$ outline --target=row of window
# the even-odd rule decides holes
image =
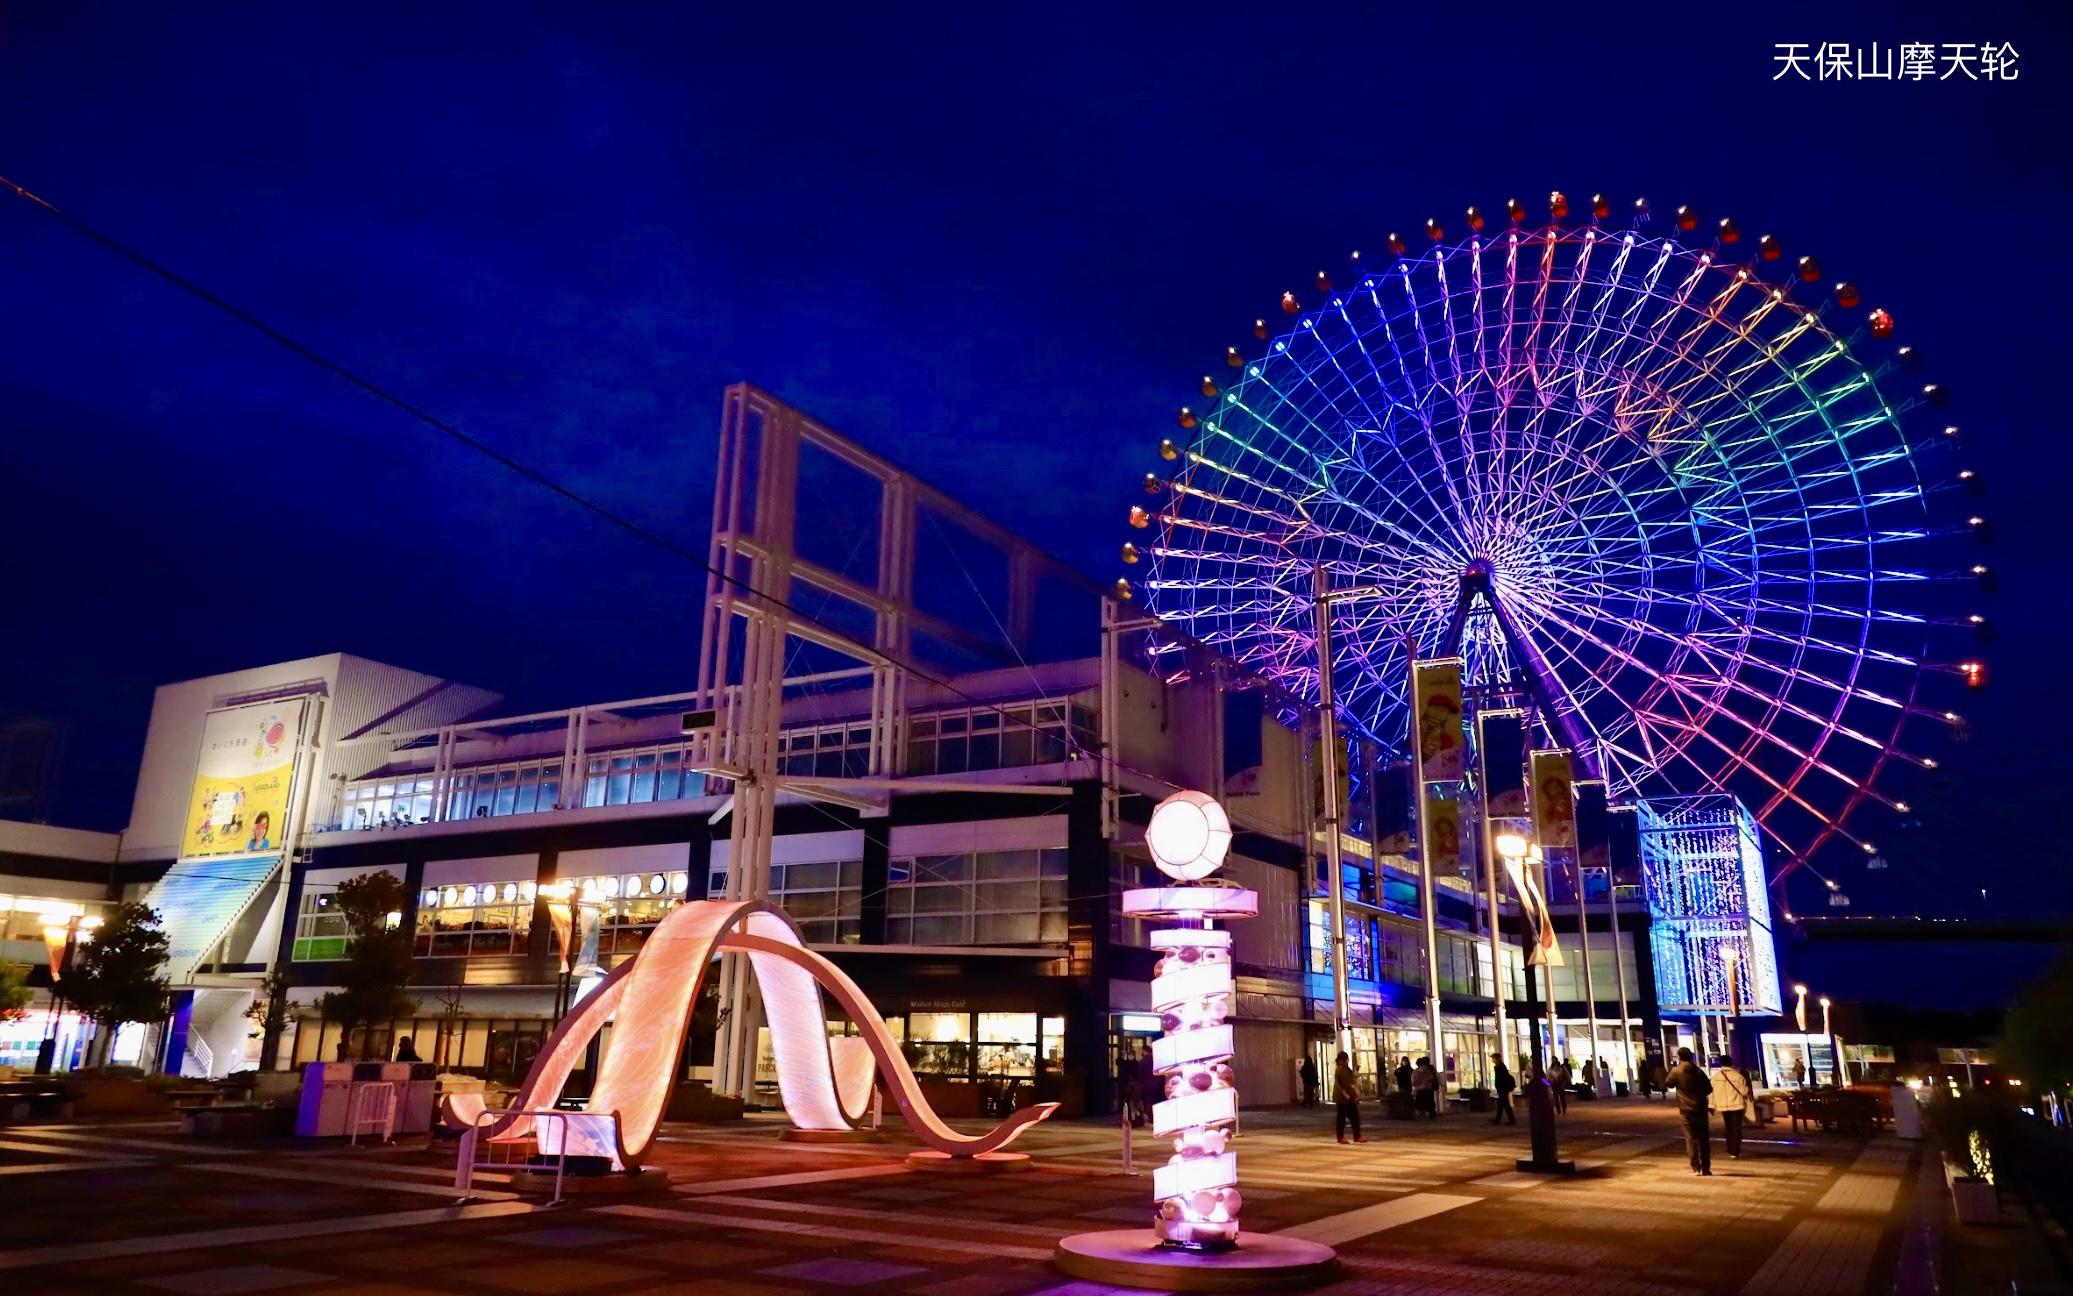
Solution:
[[[336,826],[345,829],[371,829],[430,822],[436,817],[451,820],[667,801],[702,796],[710,790],[706,776],[688,768],[685,748],[680,744],[588,755],[579,796],[563,795],[561,762],[542,759],[454,771],[442,799],[430,774],[363,780],[345,787]],[[1059,703],[1033,703],[914,717],[910,720],[905,774],[939,774],[1056,763],[1095,746],[1095,720],[1090,709]],[[870,727],[845,724],[782,733],[778,758],[781,772],[792,776],[859,777],[869,773]]]
[[[887,944],[943,945],[1056,943],[1065,940],[1066,851],[1023,850],[928,856],[891,861],[886,894]],[[506,956],[526,953],[537,890],[530,880],[426,887],[419,895],[416,929],[417,953],[436,957]],[[861,942],[862,866],[860,859],[773,865],[770,891],[809,944],[855,944]],[[599,911],[599,955],[631,953],[664,915],[690,893],[688,874],[661,872],[571,879],[586,908]],[[304,895],[293,948],[300,961],[343,958],[349,932],[328,891]],[[724,895],[728,876],[722,869],[710,874],[708,895]]]
[[[706,795],[707,777],[687,767],[685,750],[681,744],[587,756],[578,804],[585,808],[669,801]],[[537,760],[456,771],[450,777],[442,818],[448,820],[528,814],[570,808],[561,788],[562,767],[559,761]],[[434,818],[435,781],[429,774],[362,781],[345,787],[337,826],[348,829],[369,829],[428,822]]]

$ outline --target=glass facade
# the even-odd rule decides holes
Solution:
[[[1066,852],[1062,850],[1027,850],[927,856],[891,861],[886,898],[886,943],[934,946],[1053,943],[1064,941],[1066,926]]]

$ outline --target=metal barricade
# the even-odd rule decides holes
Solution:
[[[525,1168],[510,1158],[498,1159],[492,1155],[487,1159],[477,1159],[484,1129],[506,1118],[531,1117],[538,1129],[538,1122],[548,1120],[559,1121],[556,1151],[552,1154],[555,1165],[555,1190],[548,1206],[559,1205],[564,1199],[566,1163],[570,1153],[569,1125],[572,1118],[588,1117],[593,1114],[549,1109],[483,1110],[475,1115],[460,1139],[456,1165],[455,1190],[465,1200],[472,1190],[473,1174],[478,1170],[508,1170]],[[502,1138],[492,1136],[489,1141],[491,1153],[498,1147],[540,1146],[542,1142],[534,1131],[521,1136]],[[609,1114],[616,1142],[617,1113]]]
[[[346,1126],[350,1146],[356,1146],[359,1133],[379,1131],[382,1144],[393,1141],[396,1116],[397,1085],[390,1082],[357,1082],[352,1084]]]

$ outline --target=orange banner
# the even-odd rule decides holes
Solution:
[[[1576,807],[1571,756],[1567,750],[1535,750],[1530,757],[1531,795],[1536,836],[1543,849],[1573,849],[1577,846]]]

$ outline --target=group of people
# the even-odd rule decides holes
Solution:
[[[1360,1093],[1359,1076],[1348,1053],[1339,1051],[1334,1065],[1332,1089],[1337,1137],[1340,1143],[1358,1143],[1366,1141],[1361,1132],[1359,1109]],[[1413,1118],[1437,1118],[1440,1075],[1429,1057],[1420,1057],[1415,1064],[1405,1055],[1393,1072],[1397,1091],[1410,1099]],[[1297,1070],[1305,1107],[1315,1107],[1318,1102],[1320,1075],[1314,1058],[1306,1055],[1299,1062]]]
[[[1667,1072],[1664,1083],[1677,1100],[1690,1169],[1695,1176],[1711,1176],[1711,1113],[1719,1113],[1727,1152],[1731,1158],[1740,1159],[1745,1121],[1756,1116],[1753,1081],[1726,1056],[1717,1058],[1710,1072],[1698,1065],[1691,1048],[1678,1050],[1678,1064]]]

